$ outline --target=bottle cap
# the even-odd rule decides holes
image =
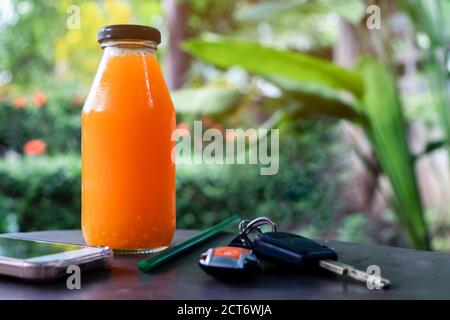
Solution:
[[[134,40],[144,40],[153,41],[159,44],[161,41],[161,35],[158,29],[152,27],[140,25],[122,24],[116,24],[114,25],[108,25],[101,28],[98,33],[98,42],[101,43],[106,40],[117,40],[121,39]]]

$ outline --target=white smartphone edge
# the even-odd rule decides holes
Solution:
[[[16,237],[10,237],[2,235],[0,237],[4,238],[45,243],[65,245],[72,245],[81,247],[81,249],[24,259],[11,258],[4,256],[0,256],[0,275],[4,275],[32,281],[41,281],[57,279],[67,274],[67,268],[72,265],[79,266],[81,270],[86,270],[96,268],[110,268],[112,263],[113,253],[109,247],[91,247],[81,245],[31,239],[27,239]]]

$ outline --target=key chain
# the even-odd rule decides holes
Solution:
[[[252,220],[243,220],[239,225],[239,233],[227,246],[210,249],[201,255],[199,262],[200,267],[207,273],[216,277],[230,279],[241,279],[252,275],[259,267],[259,259],[286,266],[299,269],[306,266],[314,266],[322,268],[342,276],[346,276],[362,282],[374,282],[378,289],[390,287],[390,280],[373,275],[346,264],[338,261],[338,255],[334,249],[304,237],[295,234],[284,232],[276,232],[276,224],[269,218],[263,217]],[[268,224],[271,228],[271,232],[263,232],[261,227]],[[253,231],[257,231],[254,241],[250,240],[249,236]]]
[[[238,236],[233,239],[228,246],[235,247],[241,247],[249,249],[253,249],[253,242],[248,238],[249,234],[256,230],[259,233],[263,233],[261,227],[268,224],[271,228],[271,232],[276,232],[276,226],[275,222],[271,219],[267,217],[261,217],[251,220],[244,220],[240,222],[239,227],[239,232]]]
[[[276,226],[273,220],[267,217],[261,217],[253,220],[243,220],[239,225],[239,233],[227,246],[215,248],[211,248],[201,255],[199,261],[199,265],[206,273],[219,278],[230,280],[240,280],[250,276],[259,268],[259,260],[252,251],[253,243],[249,238],[249,234],[255,231],[262,233],[261,226],[268,225],[271,227],[271,232],[276,232]]]

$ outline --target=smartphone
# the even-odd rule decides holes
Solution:
[[[69,266],[74,265],[79,266],[81,270],[97,268],[109,268],[111,265],[113,254],[111,249],[107,247],[93,247],[69,244],[15,238],[4,236],[0,236],[0,275],[12,276],[26,280],[32,280],[41,281],[57,279],[66,275]]]

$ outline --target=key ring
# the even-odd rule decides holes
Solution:
[[[239,234],[247,236],[254,230],[256,230],[260,233],[262,233],[262,231],[261,226],[266,225],[270,225],[271,227],[271,232],[276,232],[276,225],[274,221],[270,218],[266,217],[260,217],[252,220],[244,220],[240,222],[239,227]]]

